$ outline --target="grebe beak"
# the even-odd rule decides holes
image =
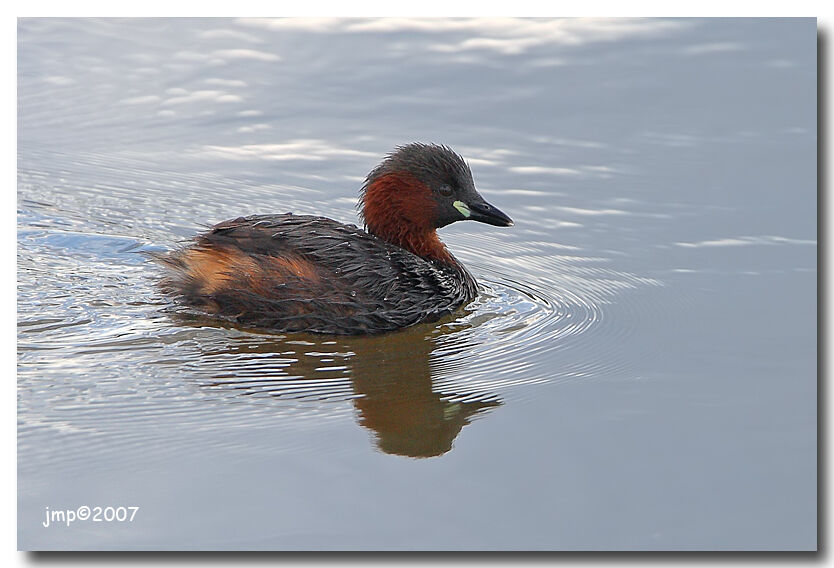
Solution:
[[[468,219],[485,223],[496,226],[507,227],[515,225],[510,217],[484,200],[468,204],[468,208],[469,212]]]

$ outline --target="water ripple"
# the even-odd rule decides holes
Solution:
[[[540,250],[525,262],[534,266],[525,280],[516,265],[523,251],[505,243],[505,252],[488,260],[465,260],[479,278],[482,293],[470,306],[443,320],[380,337],[334,337],[303,335],[274,335],[238,330],[234,335],[220,336],[199,343],[200,355],[185,362],[189,374],[204,390],[286,402],[291,406],[308,401],[344,401],[365,395],[362,384],[367,375],[397,384],[422,381],[441,396],[459,399],[533,396],[521,386],[621,372],[627,359],[617,352],[618,334],[628,333],[629,325],[608,321],[605,308],[627,289],[660,283],[593,264],[605,263],[562,254],[564,249],[555,244],[551,251]],[[204,328],[218,323],[195,315],[186,324]],[[464,244],[459,257],[477,256],[482,248]],[[611,347],[605,354],[595,352],[600,340]]]
[[[83,445],[65,442],[72,432],[99,439],[114,451],[166,440],[166,423],[215,437],[206,442],[220,447],[234,438],[236,428],[272,429],[276,415],[288,418],[280,428],[324,428],[329,420],[357,421],[371,432],[382,450],[412,456],[429,456],[447,452],[461,427],[510,400],[521,401],[537,396],[535,385],[571,380],[585,380],[626,371],[628,358],[617,346],[632,324],[611,318],[610,308],[616,306],[621,314],[645,310],[629,292],[660,282],[615,270],[601,251],[585,251],[571,243],[548,242],[529,232],[477,231],[445,234],[450,248],[480,281],[481,293],[473,303],[441,321],[377,337],[337,337],[271,334],[232,327],[208,318],[171,312],[169,301],[153,285],[159,275],[141,253],[161,249],[154,236],[166,227],[132,226],[127,218],[79,225],[80,214],[59,212],[49,194],[30,190],[20,202],[18,244],[19,295],[34,300],[20,303],[18,317],[20,413],[27,418],[20,432],[20,446],[31,455],[60,456],[63,464],[84,465]],[[193,443],[182,447],[168,438],[166,452],[198,451]],[[236,442],[240,451],[257,440],[274,439],[270,435]],[[171,219],[185,219],[188,202],[172,213]],[[52,443],[40,448],[46,430],[56,433]],[[43,188],[37,176],[24,177],[32,188]]]

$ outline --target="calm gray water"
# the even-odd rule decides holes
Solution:
[[[816,22],[812,20],[236,20],[214,19],[92,20],[23,19],[18,24],[18,540],[20,549],[253,549],[808,550],[816,548]],[[480,192],[517,222],[512,229],[458,222],[440,235],[482,285],[481,297],[455,317],[380,338],[255,334],[178,314],[154,287],[160,273],[143,253],[176,247],[209,224],[246,214],[293,211],[357,223],[354,204],[364,175],[396,145],[413,141],[447,143],[469,159]],[[45,522],[47,511],[75,510],[100,507],[99,521]],[[140,507],[131,520],[110,520],[120,507]]]

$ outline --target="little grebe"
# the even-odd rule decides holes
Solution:
[[[474,220],[498,226],[512,226],[512,219],[488,203],[476,191],[469,166],[447,146],[415,143],[396,148],[368,175],[360,191],[359,208],[366,231],[322,217],[290,214],[249,216],[220,223],[195,239],[192,245],[159,258],[170,269],[160,286],[182,303],[242,325],[282,331],[302,331],[333,334],[365,334],[385,332],[423,322],[434,321],[473,300],[477,293],[476,281],[439,240],[436,229],[460,220]]]

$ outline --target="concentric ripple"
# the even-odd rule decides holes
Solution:
[[[207,392],[289,401],[345,401],[366,395],[364,384],[368,381],[395,384],[422,382],[448,400],[497,400],[501,398],[533,396],[522,386],[621,371],[625,362],[616,349],[617,335],[628,332],[627,324],[607,325],[606,308],[624,289],[659,284],[653,280],[607,269],[604,259],[564,255],[563,249],[541,245],[533,252],[511,247],[501,255],[492,257],[488,264],[476,259],[464,260],[479,280],[482,292],[472,304],[441,321],[377,337],[332,337],[308,335],[276,335],[229,329],[229,334],[201,344],[200,356],[187,361],[188,374]],[[217,325],[216,321],[198,318],[187,323],[197,326]],[[521,264],[532,268],[525,281],[516,266]],[[610,347],[604,354],[598,351],[600,337]],[[477,250],[464,248],[460,257],[475,256]]]
[[[436,386],[441,389],[464,383],[469,387],[502,392],[522,385],[593,376],[622,370],[625,359],[617,353],[618,335],[628,332],[628,326],[620,322],[610,326],[606,318],[607,307],[615,300],[628,302],[628,298],[617,298],[623,290],[660,283],[654,280],[612,270],[605,266],[606,259],[583,257],[576,254],[566,255],[558,244],[539,243],[534,251],[528,245],[497,244],[487,250],[500,250],[501,254],[492,256],[487,263],[476,258],[464,260],[479,278],[483,293],[468,309],[465,316],[442,327],[452,332],[440,338],[433,365],[437,373]],[[475,257],[487,245],[481,240],[477,246],[464,246],[459,258]],[[601,339],[610,348],[605,354],[598,351]]]

